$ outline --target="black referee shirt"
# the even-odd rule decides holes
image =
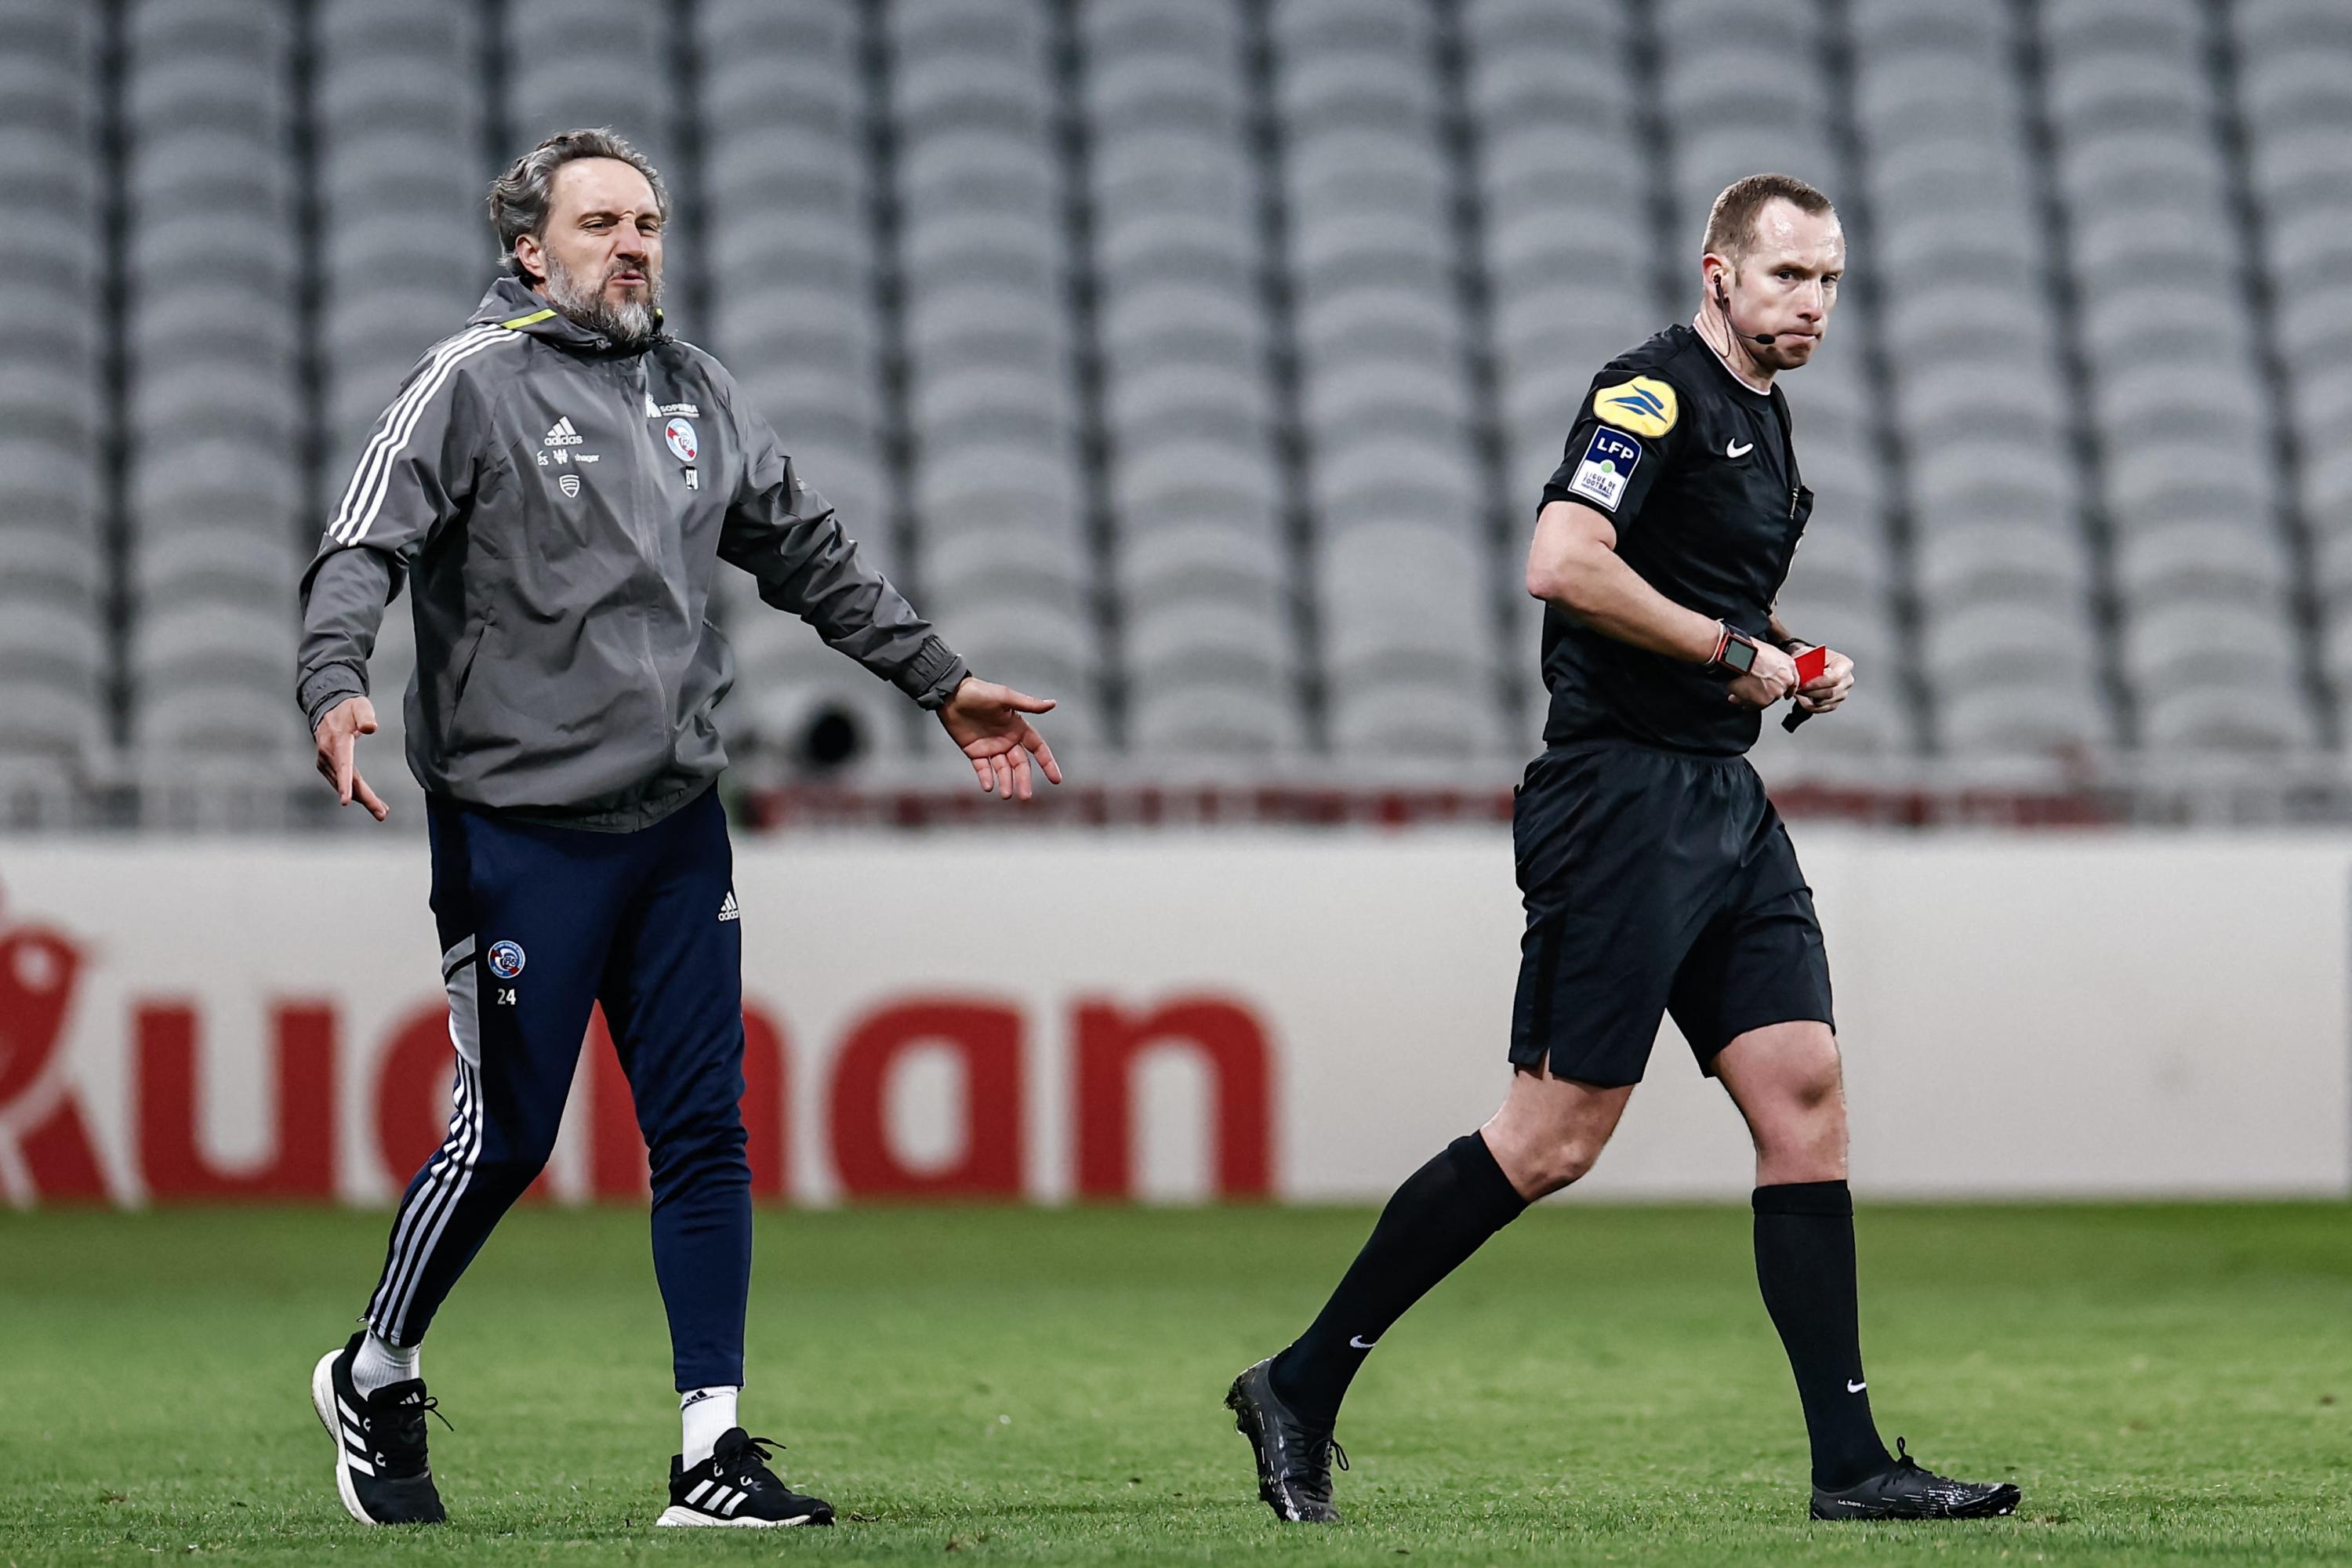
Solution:
[[[1801,483],[1790,441],[1786,402],[1777,386],[1767,395],[1745,386],[1690,325],[1677,323],[1611,362],[1596,379],[1542,500],[1580,502],[1614,519],[1618,555],[1663,596],[1760,638],[1811,510],[1812,495]],[[1551,695],[1546,744],[1616,737],[1682,752],[1738,756],[1755,744],[1761,713],[1728,701],[1725,679],[1696,665],[1617,642],[1552,605],[1544,616],[1543,673]]]

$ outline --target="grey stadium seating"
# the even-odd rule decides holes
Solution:
[[[1242,12],[1176,0],[1108,0],[1080,9],[1086,70],[1083,124],[1087,143],[1114,573],[1123,635],[1129,744],[1141,751],[1281,755],[1302,750],[1269,359],[1272,347],[1261,296],[1266,265],[1252,154]]]
[[[85,6],[59,1],[8,7],[5,24],[20,45],[0,62],[0,156],[19,195],[0,244],[0,261],[16,285],[11,331],[0,343],[0,773],[12,784],[62,797],[88,780],[110,751],[106,693],[114,658],[103,613],[111,576],[100,516],[101,436],[107,422],[100,371],[100,141],[94,27]]]
[[[719,0],[698,8],[702,86],[704,231],[709,247],[712,318],[708,345],[733,368],[749,404],[779,430],[803,479],[826,499],[886,571],[899,573],[893,534],[894,504],[883,455],[882,330],[874,284],[868,110],[860,74],[861,36],[848,7]],[[719,595],[739,662],[739,697],[721,710],[731,746],[788,748],[826,712],[846,718],[855,731],[844,742],[883,756],[900,750],[907,729],[896,696],[761,603],[748,576],[724,574]]]
[[[1784,619],[1854,654],[1866,679],[1850,711],[1769,751],[1771,767],[1919,766],[2161,752],[2297,755],[2342,742],[2352,710],[2352,8],[2336,0],[504,0],[0,1],[0,165],[18,200],[0,245],[20,305],[0,354],[0,779],[68,795],[193,771],[264,790],[304,788],[304,740],[289,702],[293,584],[392,390],[494,274],[483,182],[541,134],[609,123],[662,163],[682,214],[669,238],[672,324],[726,360],[807,481],[983,672],[1060,698],[1054,734],[1074,758],[1363,773],[1465,753],[1499,776],[1534,743],[1536,605],[1518,586],[1535,498],[1604,361],[1696,305],[1696,246],[1707,202],[1729,177],[1769,166],[1822,183],[1847,212],[1853,281],[1819,362],[1785,383],[1817,511],[1783,594]],[[715,607],[742,670],[721,720],[740,755],[814,768],[824,717],[883,777],[938,760],[931,728],[727,574]],[[375,660],[377,782],[416,818],[396,750],[413,637],[395,605]]]
[[[1340,754],[1495,750],[1502,731],[1488,589],[1493,578],[1477,535],[1481,511],[1472,442],[1468,331],[1456,288],[1449,169],[1442,150],[1433,15],[1417,0],[1279,0],[1271,12],[1276,93],[1287,142],[1285,184],[1308,491],[1317,525],[1315,599],[1325,636],[1331,747]]]
[[[302,430],[291,64],[292,26],[288,8],[217,0],[141,0],[127,14],[127,195],[133,224],[128,249],[126,353],[136,372],[129,404],[128,486],[134,501],[127,590],[137,613],[128,639],[129,732],[144,774],[165,778],[207,760],[282,767],[294,761],[301,726],[288,721],[296,554],[290,504],[303,489],[299,453]]]

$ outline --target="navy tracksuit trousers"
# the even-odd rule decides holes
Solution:
[[[553,1146],[593,1003],[602,1003],[651,1159],[653,1256],[671,1331],[677,1389],[740,1384],[751,1234],[749,1174],[739,1103],[743,1091],[740,941],[731,886],[731,853],[718,791],[712,789],[650,827],[621,835],[523,824],[436,799],[428,805],[436,912],[457,1064],[449,1135],[407,1186],[394,1225],[385,1268],[364,1316],[373,1331],[398,1346],[419,1343],[442,1300],[504,1213],[539,1174]]]

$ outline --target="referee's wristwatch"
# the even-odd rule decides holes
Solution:
[[[1715,650],[1705,666],[1709,672],[1737,678],[1745,676],[1752,671],[1759,651],[1757,641],[1725,623],[1721,623],[1721,631]]]

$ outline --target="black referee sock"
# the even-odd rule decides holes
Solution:
[[[1327,1421],[1334,1419],[1349,1384],[1368,1352],[1400,1316],[1528,1205],[1494,1159],[1480,1133],[1459,1138],[1407,1179],[1389,1201],[1367,1242],[1315,1321],[1301,1337],[1276,1357],[1269,1373],[1276,1394],[1302,1415]]]
[[[1847,1182],[1834,1181],[1759,1187],[1753,1193],[1755,1247],[1761,1295],[1790,1356],[1811,1440],[1813,1485],[1842,1490],[1890,1464],[1871,1413],[1859,1349],[1857,1285],[1852,1198]]]

